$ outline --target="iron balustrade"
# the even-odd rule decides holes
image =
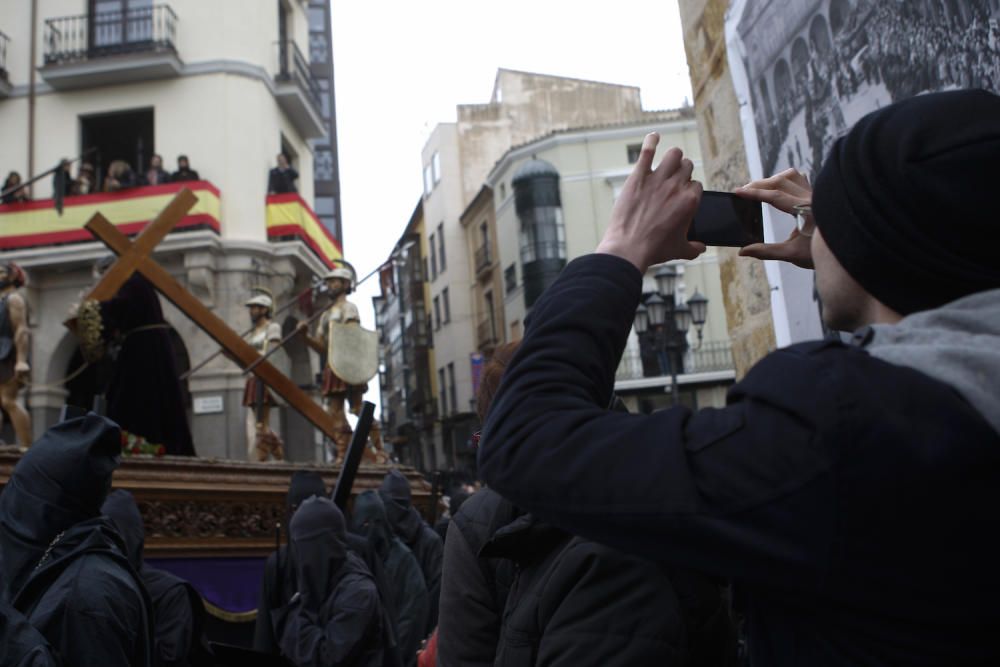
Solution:
[[[731,341],[706,341],[697,349],[688,349],[683,356],[683,367],[680,374],[687,374],[733,370],[735,366],[733,361]],[[639,347],[630,344],[626,349],[616,373],[616,380],[632,380],[645,378]],[[664,377],[670,374],[665,369],[661,372]]]
[[[475,252],[475,268],[477,273],[480,273],[487,269],[492,263],[492,257],[491,248],[488,243],[484,243],[477,248]]]
[[[5,33],[0,32],[0,78],[7,79],[8,77],[6,63],[9,38]]]
[[[148,7],[133,8],[125,11],[113,11],[53,18],[45,20],[44,63],[50,65],[127,54],[167,51],[175,52],[177,17],[169,5],[161,4]]]
[[[278,42],[279,50],[279,72],[275,79],[280,82],[294,81],[309,98],[317,111],[322,110],[321,97],[321,90],[318,82],[311,72],[308,60],[304,56],[295,41],[285,39]]]

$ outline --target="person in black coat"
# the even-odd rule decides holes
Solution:
[[[0,497],[0,595],[21,617],[5,615],[8,622],[19,624],[23,617],[47,642],[41,653],[53,655],[64,664],[97,664],[118,667],[150,667],[153,640],[150,602],[140,579],[125,554],[125,547],[111,520],[99,513],[111,483],[111,477],[120,460],[121,438],[118,426],[106,418],[92,414],[64,421],[50,428],[19,460]],[[36,649],[33,659],[41,659]]]
[[[20,612],[11,606],[7,600],[0,596],[0,656],[3,656],[3,664],[10,667],[59,667],[60,663],[58,656],[54,653],[46,640],[28,621]]]
[[[399,650],[404,665],[411,665],[415,663],[417,651],[421,642],[427,635],[426,629],[429,604],[426,585],[417,560],[407,547],[393,534],[388,522],[382,500],[375,490],[361,492],[355,499],[352,512],[352,530],[365,536],[373,546],[383,565],[386,577],[394,593]]]
[[[423,519],[412,503],[410,484],[398,470],[392,469],[384,477],[379,492],[385,507],[385,511],[393,531],[412,552],[420,565],[428,591],[430,607],[426,632],[430,633],[437,624],[438,610],[438,600],[440,593],[443,552],[443,544],[441,538]]]
[[[178,168],[171,176],[171,182],[178,182],[195,181],[200,180],[199,172],[190,168],[188,157],[184,155],[180,155],[177,159]]]
[[[269,173],[268,184],[268,195],[274,194],[293,193],[297,192],[297,188],[295,182],[298,178],[298,172],[290,166],[288,158],[284,153],[277,154],[277,167],[271,169]]]
[[[120,488],[109,494],[102,507],[102,513],[113,521],[125,543],[127,555],[132,566],[138,573],[152,601],[155,636],[154,665],[158,667],[168,667],[204,664],[208,653],[204,647],[203,627],[206,613],[201,597],[190,583],[170,573],[147,565],[143,559],[145,533],[142,517],[132,494]]]
[[[280,651],[272,620],[272,611],[287,604],[296,591],[295,566],[291,552],[286,545],[281,545],[277,551],[270,554],[265,563],[255,626],[253,648],[258,651],[277,655]],[[362,536],[348,532],[346,538],[350,550],[362,559],[375,580],[385,618],[384,625],[388,632],[384,645],[384,667],[399,667],[402,663],[399,653],[398,630],[395,624],[395,596],[384,571],[382,563],[371,543]],[[299,470],[292,474],[286,499],[286,529],[298,507],[311,496],[322,497],[326,496],[326,488],[321,476],[315,471]]]
[[[165,454],[184,456],[195,455],[170,334],[170,326],[165,322],[157,292],[150,282],[138,273],[134,273],[112,298],[102,302],[86,301],[76,311],[85,357],[92,358],[105,357],[110,363],[110,374],[105,391],[107,415],[129,433],[144,438],[147,443],[163,446]],[[100,261],[95,269],[98,276],[109,267],[113,257]]]
[[[991,530],[1000,500],[1000,264],[995,260],[999,228],[981,214],[992,208],[1000,143],[1000,97],[978,90],[921,95],[871,113],[835,143],[814,188],[792,170],[739,191],[789,212],[797,204],[812,205],[788,242],[744,249],[744,254],[812,266],[827,325],[857,332],[849,343],[831,340],[794,345],[766,356],[729,392],[727,408],[692,411],[680,406],[645,416],[605,411],[648,267],[655,262],[696,256],[704,248],[686,238],[702,192],[680,150],[669,150],[655,171],[651,170],[657,135],[647,136],[639,161],[615,204],[610,226],[596,254],[575,259],[534,306],[520,349],[509,367],[483,435],[479,470],[492,487],[553,525],[625,551],[731,578],[746,616],[751,665],[994,664],[1000,660],[997,641],[1000,547]]]
[[[312,497],[302,503],[292,518],[289,531],[295,557],[296,591],[287,605],[272,613],[282,654],[298,667],[336,667],[343,665],[362,667],[383,667],[383,638],[386,632],[377,588],[373,578],[361,559],[347,549],[345,518],[333,502],[323,497]]]

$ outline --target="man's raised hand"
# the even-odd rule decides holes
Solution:
[[[639,158],[614,205],[609,226],[595,252],[615,255],[627,260],[644,272],[650,265],[674,259],[693,259],[706,250],[704,243],[687,241],[687,234],[701,198],[702,188],[700,182],[691,180],[693,165],[677,147],[668,150],[655,170],[651,166],[660,135],[654,132],[645,137]]]
[[[806,177],[795,169],[790,168],[770,177],[752,182],[735,190],[734,194],[740,197],[769,204],[775,208],[791,215],[795,215],[794,206],[810,204],[812,195],[811,187]],[[786,241],[775,243],[759,243],[748,245],[740,250],[739,255],[764,260],[777,260],[789,262],[797,266],[809,269],[813,268],[810,238],[801,234],[796,227]]]

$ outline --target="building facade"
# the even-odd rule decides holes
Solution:
[[[661,137],[661,146],[678,146],[694,164],[694,178],[700,178],[702,169],[697,127],[691,109],[654,113],[645,121],[590,128],[562,130],[507,151],[487,177],[487,186],[499,196],[494,197],[499,261],[504,278],[503,306],[507,340],[519,339],[532,305],[568,261],[593,251],[605,232],[613,205],[637,159],[644,136],[655,130]],[[616,392],[623,397],[630,410],[648,412],[671,404],[671,364],[677,369],[680,401],[692,406],[723,406],[725,391],[735,376],[718,264],[718,250],[712,247],[696,260],[670,263],[678,275],[673,297],[678,305],[698,293],[708,299],[708,314],[699,336],[695,327],[677,341],[679,348],[670,359],[656,352],[653,337],[632,332],[616,377]],[[644,300],[657,291],[654,275],[661,267],[652,267],[644,280]]]
[[[53,422],[67,399],[87,405],[96,388],[85,372],[69,384],[61,382],[79,366],[76,340],[60,323],[90,285],[93,261],[109,252],[81,227],[97,210],[128,234],[139,231],[184,186],[197,195],[197,204],[157,249],[153,258],[238,332],[250,326],[244,302],[254,287],[269,288],[277,304],[296,303],[277,317],[286,330],[307,314],[296,298],[341,255],[339,240],[330,230],[340,228],[313,213],[317,182],[324,183],[323,197],[338,191],[326,167],[320,179],[313,153],[323,145],[333,151],[332,77],[325,89],[316,74],[332,73],[328,31],[324,62],[311,65],[309,57],[320,53],[309,12],[321,9],[329,16],[327,3],[281,0],[268,4],[269,11],[251,12],[241,0],[174,0],[159,5],[145,0],[42,0],[19,4],[0,18],[0,30],[10,37],[5,43],[6,96],[0,98],[0,133],[4,146],[0,169],[19,172],[27,179],[78,155],[94,166],[98,179],[90,193],[66,197],[60,214],[51,198],[53,182],[49,176],[32,186],[32,202],[0,207],[0,249],[3,259],[17,261],[28,271],[32,334],[32,387],[25,395],[37,433]],[[221,356],[186,380],[192,428],[198,455],[240,459],[246,457],[242,397],[244,375]],[[123,161],[142,176],[153,154],[163,155],[165,170],[174,171],[178,156],[186,155],[199,180],[99,192],[112,161]],[[176,355],[182,368],[194,365],[217,349],[210,339],[173,306],[164,302],[166,318],[175,335]],[[322,449],[307,421],[285,407],[276,411],[273,426],[283,436],[290,460],[313,460]],[[286,152],[299,173],[298,192],[268,196],[268,174],[278,152]],[[299,385],[311,385],[319,361],[295,340],[281,363]]]

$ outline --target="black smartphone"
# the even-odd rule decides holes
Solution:
[[[688,240],[697,241],[713,246],[741,247],[754,243],[764,242],[763,232],[762,203],[741,198],[728,192],[704,191],[699,207],[688,233]]]

